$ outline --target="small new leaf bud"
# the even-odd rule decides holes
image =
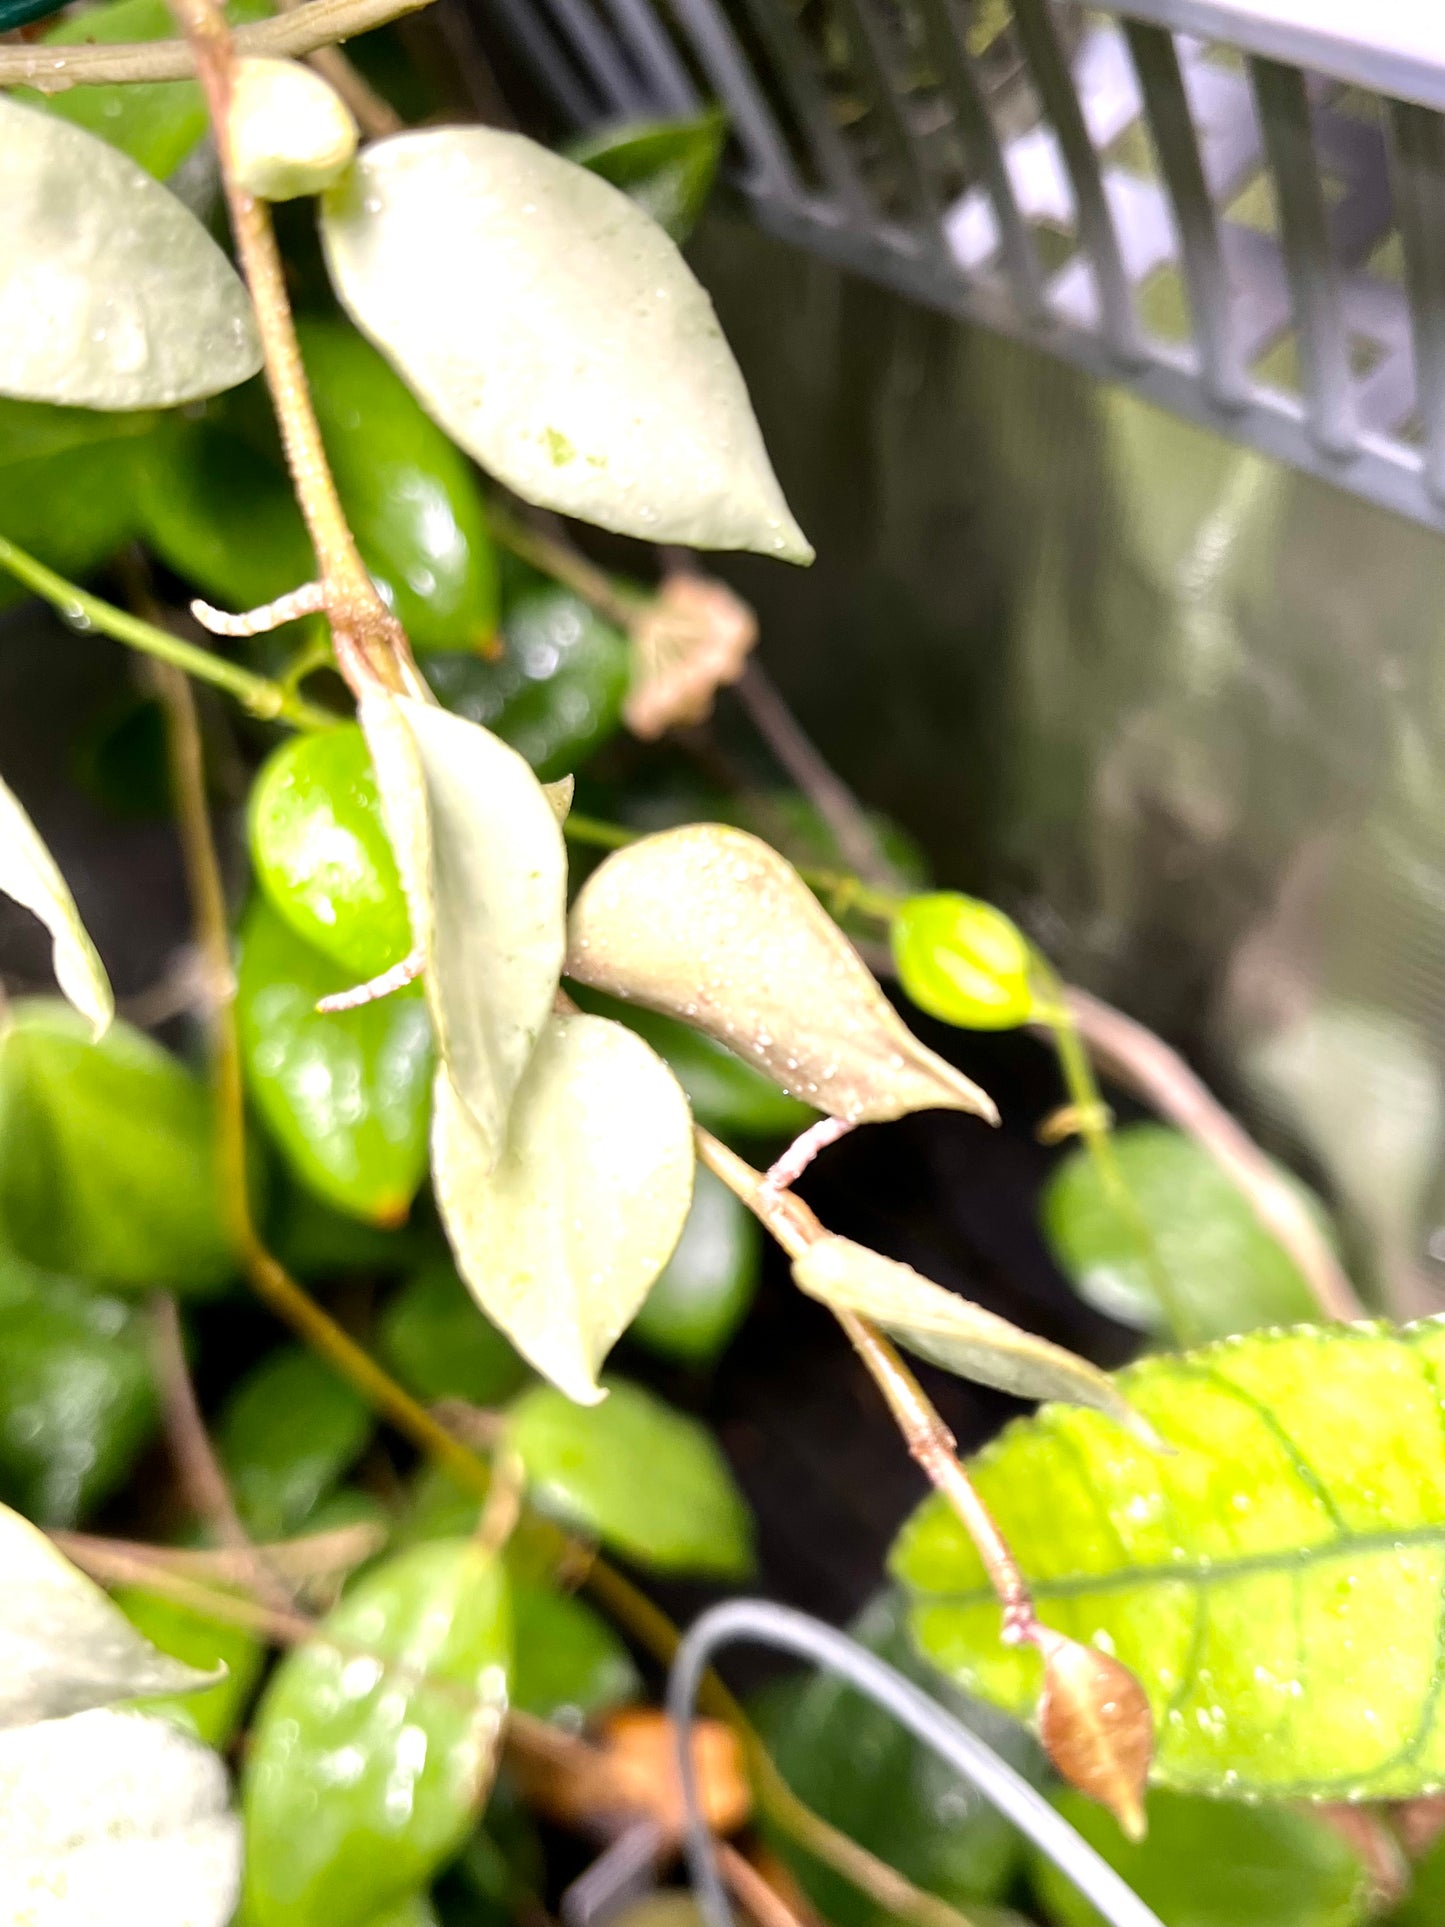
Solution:
[[[1036,1014],[1036,998],[1030,978],[1030,950],[1026,939],[1008,917],[988,903],[957,893],[941,892],[916,896],[903,904],[892,924],[892,947],[902,985],[911,1000],[930,1015],[967,1029],[1004,1029],[1023,1024]]]
[[[243,57],[235,63],[229,127],[232,175],[246,193],[274,203],[318,193],[337,179],[355,155],[359,131],[349,110],[328,82],[310,68],[286,59]]]
[[[1114,1658],[1042,1626],[1031,1636],[1045,1663],[1045,1682],[1038,1709],[1039,1735],[1054,1766],[1070,1784],[1110,1809],[1128,1839],[1139,1841],[1146,1832],[1144,1793],[1154,1745],[1153,1721],[1147,1698],[1133,1674]]]

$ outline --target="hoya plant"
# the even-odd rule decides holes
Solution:
[[[1445,1329],[1368,1320],[1322,1205],[1264,1155],[1160,1040],[1072,988],[1001,910],[926,881],[818,759],[751,658],[757,623],[697,552],[751,550],[785,567],[810,561],[708,299],[679,252],[724,147],[718,118],[614,129],[567,154],[500,127],[452,123],[397,39],[338,49],[409,2],[113,1],[62,16],[20,0],[0,66],[0,566],[69,625],[125,646],[145,673],[75,765],[107,808],[174,811],[193,935],[165,981],[121,1008],[62,872],[19,797],[0,784],[0,889],[49,932],[55,990],[7,1003],[0,1042],[0,1923],[331,1927],[692,1914],[685,1894],[635,1900],[640,1871],[671,1880],[687,1817],[713,1830],[735,1902],[760,1923],[1095,1921],[1077,1871],[1036,1855],[851,1687],[800,1680],[745,1710],[712,1675],[700,1722],[668,1721],[657,1686],[678,1640],[653,1581],[741,1585],[754,1567],[753,1520],[717,1438],[656,1386],[697,1384],[744,1321],[761,1273],[840,1326],[925,1492],[856,1632],[1046,1794],[1122,1878],[1093,1896],[1173,1927],[1433,1921],[1445,1886],[1441,1601],[1445,1594]],[[1037,1128],[1061,1150],[1039,1208],[1046,1238],[1079,1295],[1136,1331],[1144,1358],[1114,1375],[825,1225],[794,1188],[842,1136],[934,1110],[993,1127],[995,1099],[915,1033],[909,1005],[960,1031],[1033,1030],[1058,1053],[1061,1104]],[[781,796],[700,780],[655,804],[727,685],[799,786]],[[965,1464],[925,1387],[941,1370],[1039,1405]],[[1095,1055],[1162,1117],[1115,1131]]]

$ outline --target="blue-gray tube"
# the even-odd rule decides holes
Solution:
[[[798,1654],[846,1681],[893,1716],[979,1790],[1067,1876],[1114,1927],[1163,1927],[1155,1914],[1046,1799],[992,1749],[898,1671],[838,1630],[789,1608],[757,1599],[723,1603],[700,1616],[680,1645],[670,1672],[667,1703],[677,1736],[687,1819],[686,1848],[694,1889],[708,1927],[735,1927],[729,1903],[716,1863],[711,1832],[700,1809],[689,1741],[698,1685],[715,1652],[724,1645],[745,1640]]]

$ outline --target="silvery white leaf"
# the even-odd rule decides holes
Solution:
[[[262,366],[259,339],[248,294],[224,254],[183,204],[130,158],[71,122],[0,97],[0,394],[114,411],[167,406],[220,392],[245,380]]]
[[[587,880],[572,909],[566,974],[583,983],[682,1019],[728,1046],[797,1098],[850,1123],[886,1121],[911,1111],[936,1107],[966,1110],[997,1120],[993,1103],[972,1081],[912,1037],[854,948],[785,859],[759,838],[724,825],[694,824],[642,839],[610,856]]]
[[[632,535],[699,548],[749,548],[803,563],[813,558],[772,473],[742,378],[707,297],[667,235],[619,191],[593,173],[511,132],[469,125],[410,132],[372,144],[324,200],[322,234],[333,285],[355,322],[385,351],[437,421],[492,474],[529,501]]]
[[[492,1163],[499,1157],[513,1096],[553,1002],[565,949],[567,857],[555,806],[522,757],[482,727],[420,700],[371,693],[358,709],[372,754],[386,822],[408,899],[414,935],[426,954],[425,986],[441,1059]]]
[[[1106,1374],[1088,1362],[928,1280],[908,1266],[838,1236],[827,1235],[813,1243],[792,1265],[799,1288],[831,1307],[869,1319],[911,1351],[950,1372],[1026,1399],[1066,1401],[1099,1408],[1151,1443],[1154,1435],[1136,1416]]]
[[[0,1733],[0,1920],[8,1927],[227,1927],[238,1897],[243,1842],[238,1818],[230,1812],[226,1771],[215,1753],[159,1717],[96,1710]]]
[[[100,1589],[66,1560],[49,1540],[22,1516],[0,1505],[0,1729],[22,1726],[135,1697],[197,1690],[214,1683],[219,1675],[202,1673],[165,1655],[140,1635]]]
[[[533,1365],[567,1395],[587,1405],[603,1397],[596,1374],[609,1349],[635,1315],[680,1237],[691,1200],[694,1157],[691,1119],[685,1096],[668,1068],[635,1033],[607,1019],[573,1013],[550,1018],[515,1097],[504,1155],[490,1167],[474,1125],[440,1068],[436,1079],[432,1141],[434,1187],[459,1271],[486,1314]]]
[[[106,1031],[114,1015],[114,998],[104,967],[83,925],[70,892],[49,851],[29,817],[8,787],[0,780],[0,891],[33,912],[51,933],[53,964],[57,981],[71,1004],[90,1021],[97,1040]]]

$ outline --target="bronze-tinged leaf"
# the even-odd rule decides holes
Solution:
[[[1109,1808],[1129,1840],[1142,1840],[1146,1829],[1144,1792],[1153,1752],[1154,1732],[1149,1702],[1138,1681],[1121,1663],[1094,1647],[1077,1642],[1049,1628],[1040,1628],[1035,1641],[1044,1661],[1044,1686],[1038,1709],[1039,1734],[1054,1766],[1069,1783]]]
[[[648,837],[610,856],[587,881],[573,908],[566,973],[580,982],[682,1019],[738,1052],[791,1094],[848,1123],[883,1122],[916,1110],[951,1107],[997,1121],[995,1105],[979,1087],[913,1037],[884,996],[859,955],[786,860],[760,839],[728,826],[699,823]]]

